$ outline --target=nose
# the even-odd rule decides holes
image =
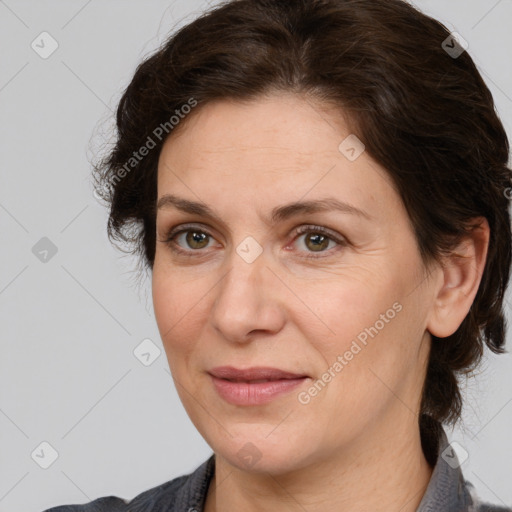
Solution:
[[[212,307],[210,319],[214,329],[226,340],[235,343],[247,343],[258,334],[275,334],[282,329],[286,318],[285,308],[286,300],[290,301],[290,296],[286,297],[286,288],[269,266],[264,252],[251,262],[246,261],[234,250],[228,270],[214,289],[215,297]]]

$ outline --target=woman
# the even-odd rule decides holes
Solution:
[[[509,143],[490,94],[460,38],[402,0],[234,0],[212,10],[180,30],[138,68],[118,107],[118,143],[96,168],[97,187],[110,202],[109,236],[131,243],[151,272],[155,315],[176,387],[188,415],[215,453],[195,471],[144,492],[128,503],[114,496],[51,511],[325,511],[496,511],[509,509],[482,503],[463,476],[454,446],[449,445],[442,424],[452,424],[460,417],[462,402],[456,377],[476,367],[485,346],[497,354],[504,351],[503,301],[511,263]]]

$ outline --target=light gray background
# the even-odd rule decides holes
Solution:
[[[173,385],[152,311],[149,279],[138,289],[131,271],[136,263],[111,247],[105,234],[106,212],[92,194],[89,158],[97,143],[89,141],[100,120],[108,119],[138,62],[164,39],[170,31],[193,19],[209,2],[182,0],[38,1],[0,0],[0,234],[0,305],[1,345],[0,370],[0,512],[35,512],[60,504],[79,503],[110,494],[127,498],[194,469],[212,453],[186,415]],[[458,429],[449,435],[466,449],[470,458],[462,465],[466,478],[474,483],[482,497],[494,502],[512,504],[512,358],[509,354],[486,359],[479,377],[466,387],[465,430]],[[511,0],[418,0],[413,3],[460,33],[469,43],[469,49],[492,92],[508,133],[512,135]],[[163,352],[148,368],[132,355],[135,347],[149,337]],[[60,46],[48,59],[42,59],[30,46],[42,31],[48,31]],[[42,469],[30,456],[43,440],[51,444],[60,455],[48,469]],[[48,237],[58,248],[56,255],[43,264],[31,250],[42,237]]]

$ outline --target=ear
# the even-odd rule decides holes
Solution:
[[[478,290],[485,266],[490,234],[490,229],[486,218],[482,217],[471,219],[478,225],[472,229],[450,255],[444,257],[441,265],[443,277],[440,286],[436,288],[433,307],[427,325],[427,330],[433,335],[440,338],[448,337],[455,332],[461,324],[468,313]]]

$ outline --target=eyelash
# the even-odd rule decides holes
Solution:
[[[209,237],[213,237],[211,234],[196,225],[182,225],[179,230],[175,229],[170,230],[165,240],[160,241],[164,243],[174,252],[178,254],[196,257],[202,256],[202,254],[197,254],[193,255],[194,252],[204,252],[201,250],[185,250],[178,246],[174,240],[177,236],[194,230]],[[320,234],[337,243],[338,246],[345,247],[349,244],[347,242],[344,238],[339,237],[329,230],[320,226],[312,225],[305,225],[296,229],[294,234],[295,236],[293,240],[294,242],[301,235],[308,233]],[[304,256],[305,258],[316,259],[326,257],[324,253],[329,253],[328,256],[330,256],[332,251],[337,249],[335,248],[330,250],[320,251],[317,256],[314,252]]]

